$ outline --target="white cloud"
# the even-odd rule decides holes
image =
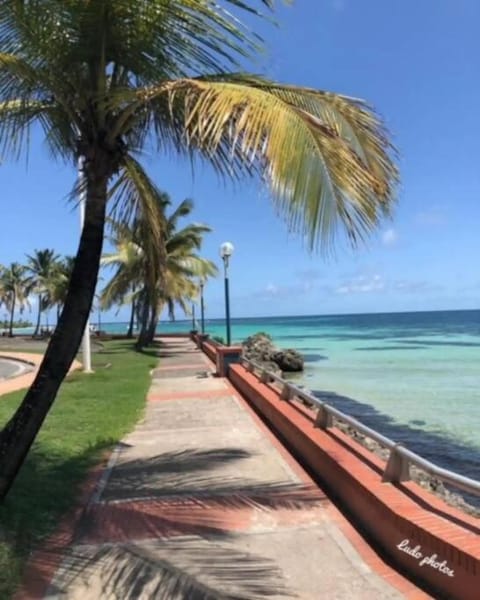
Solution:
[[[441,290],[442,286],[424,281],[414,281],[400,280],[393,283],[393,289],[396,291],[408,293],[427,293]]]
[[[266,286],[266,287],[264,291],[265,294],[270,296],[274,296],[278,295],[279,289],[279,287],[274,284],[270,283]]]
[[[396,231],[392,228],[389,229],[383,232],[382,237],[382,241],[385,246],[391,246],[395,244],[398,240],[398,235]]]
[[[442,286],[434,283],[421,280],[386,280],[379,274],[369,276],[365,275],[360,275],[344,282],[335,289],[335,293],[342,295],[373,293],[390,293],[425,294],[441,290]]]
[[[258,290],[253,293],[253,297],[262,300],[270,300],[274,298],[288,298],[292,297],[295,298],[305,294],[309,294],[315,290],[316,286],[314,281],[300,281],[287,285],[280,285],[270,282],[262,289]]]
[[[386,284],[381,275],[377,274],[371,276],[359,276],[354,278],[349,281],[342,284],[336,289],[336,293],[344,295],[349,294],[361,293],[380,292],[386,290]]]

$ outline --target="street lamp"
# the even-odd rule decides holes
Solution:
[[[228,273],[229,259],[232,255],[234,250],[234,246],[229,242],[224,242],[220,247],[220,255],[223,260],[224,264],[225,299],[226,327],[227,342],[227,346],[230,346],[231,342],[230,310],[229,299],[229,284]]]
[[[200,297],[201,319],[201,332],[203,336],[205,333],[204,306],[204,290],[205,280],[204,278],[200,278],[199,283],[200,293]]]
[[[195,310],[195,303],[192,302],[192,331],[196,331],[196,327]]]

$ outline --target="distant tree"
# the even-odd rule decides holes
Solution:
[[[52,298],[51,293],[54,285],[60,258],[53,249],[45,249],[43,250],[35,250],[32,255],[27,255],[27,261],[26,270],[30,273],[31,291],[37,294],[38,302],[38,309],[37,320],[35,330],[33,335],[38,336],[40,329],[41,317],[42,311],[48,309],[52,304]]]
[[[115,304],[132,302],[132,309],[129,332],[132,326],[134,311],[138,314],[140,325],[138,347],[152,342],[159,316],[165,306],[168,310],[169,317],[173,319],[176,303],[188,314],[188,302],[198,295],[198,279],[216,275],[217,269],[214,264],[198,255],[204,235],[211,230],[205,225],[194,223],[178,229],[179,220],[189,216],[193,208],[193,203],[189,200],[184,200],[169,216],[165,213],[170,204],[170,200],[167,194],[158,191],[156,199],[157,222],[165,221],[160,234],[151,228],[149,220],[140,211],[136,214],[131,227],[114,221],[111,222],[112,235],[111,240],[116,245],[116,252],[104,255],[102,264],[116,267],[115,274],[102,292],[102,306],[107,309]]]
[[[26,267],[17,263],[13,263],[8,267],[4,268],[0,273],[0,291],[2,298],[2,303],[6,306],[10,313],[10,317],[8,333],[10,337],[13,337],[14,314],[17,307],[21,313],[28,303],[28,296],[31,290],[31,283],[27,273]]]

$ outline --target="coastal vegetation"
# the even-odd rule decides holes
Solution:
[[[134,324],[137,324],[137,350],[152,342],[161,313],[166,309],[170,319],[174,321],[176,305],[189,316],[191,304],[198,296],[200,283],[211,277],[216,276],[218,271],[215,264],[199,255],[205,234],[212,230],[205,224],[193,223],[180,227],[180,222],[191,216],[194,203],[190,200],[184,200],[173,210],[169,195],[152,186],[152,212],[148,220],[140,210],[135,210],[130,221],[108,219],[109,232],[108,239],[116,250],[103,254],[101,263],[105,270],[115,269],[110,281],[96,294],[98,311],[108,310],[116,306],[131,305],[131,313],[127,338],[134,338]],[[5,280],[4,294],[0,296],[0,308],[3,302],[14,313],[15,307],[21,310],[30,305],[29,298],[37,297],[37,318],[33,338],[38,336],[45,330],[41,326],[41,315],[56,307],[58,316],[66,296],[73,265],[73,257],[61,257],[52,249],[43,249],[26,256],[26,264],[17,263],[9,269],[4,269],[0,274],[0,281]],[[30,322],[4,320],[4,329],[12,336],[14,327],[31,326]],[[15,293],[15,303],[10,303],[8,292],[11,288]],[[46,329],[50,332],[57,324],[47,322]],[[152,214],[159,227],[152,227]],[[15,285],[6,283],[15,280]]]
[[[33,323],[31,321],[23,319],[17,319],[13,321],[13,328],[25,328],[32,327]],[[6,319],[2,321],[0,321],[0,328],[2,327],[7,330],[9,323],[7,319]]]
[[[154,217],[164,225],[160,234],[152,227],[150,222],[140,210],[136,213],[130,226],[111,220],[109,224],[111,232],[110,241],[116,246],[116,251],[102,256],[102,265],[115,267],[115,274],[101,293],[101,307],[107,309],[119,304],[131,304],[131,315],[127,337],[133,337],[133,323],[136,315],[140,325],[137,346],[141,348],[153,341],[160,314],[166,307],[170,319],[174,319],[176,304],[189,315],[189,305],[199,294],[199,281],[217,275],[217,268],[214,263],[199,256],[204,234],[212,230],[206,225],[194,223],[179,229],[179,220],[190,216],[193,206],[191,200],[184,200],[171,213],[167,214],[171,201],[167,194],[155,190],[156,201],[151,206],[158,214]]]
[[[157,226],[151,182],[137,158],[145,148],[172,152],[187,158],[195,156],[209,162],[220,176],[234,180],[254,176],[267,184],[278,211],[286,217],[290,230],[306,238],[310,248],[329,248],[340,225],[353,243],[373,230],[392,205],[397,177],[389,136],[381,120],[364,102],[332,93],[278,83],[242,72],[246,60],[254,58],[259,49],[258,37],[239,21],[240,12],[251,18],[259,15],[254,0],[225,0],[223,5],[237,12],[231,14],[218,4],[184,0],[167,5],[161,0],[138,4],[128,0],[23,2],[0,0],[0,139],[3,155],[17,157],[28,147],[30,127],[39,125],[53,156],[76,166],[81,159],[82,183],[74,189],[85,195],[85,221],[63,308],[35,382],[0,433],[0,500],[6,496],[54,401],[61,384],[77,352],[94,297],[100,263],[108,202],[125,218],[137,197],[140,210],[152,229]],[[263,6],[273,8],[272,0],[263,0]]]
[[[19,327],[28,327],[32,325],[29,321],[14,319],[15,311],[22,313],[26,308],[30,308],[30,300],[32,295],[36,295],[38,304],[36,325],[33,335],[38,336],[41,330],[41,319],[42,313],[54,307],[57,309],[57,318],[65,299],[73,263],[73,257],[61,257],[49,248],[42,250],[35,250],[33,254],[26,256],[27,260],[25,264],[13,263],[8,268],[0,266],[0,307],[5,307],[9,313],[9,319],[3,319],[3,328],[11,338],[13,334],[13,329]]]
[[[27,275],[26,267],[16,262],[6,267],[0,267],[0,306],[3,304],[9,313],[8,328],[8,336],[13,337],[14,317],[15,311],[17,308],[21,314],[28,303],[28,298],[30,287],[30,281]]]
[[[11,493],[0,508],[0,598],[8,599],[18,583],[25,562],[35,544],[54,530],[62,514],[72,506],[81,484],[90,468],[98,462],[106,452],[129,431],[141,416],[150,379],[149,373],[156,363],[156,359],[146,354],[135,352],[131,342],[125,341],[104,342],[104,349],[93,355],[94,373],[88,376],[78,373],[72,374],[61,388],[56,402],[21,472]],[[22,391],[2,396],[0,404],[0,425],[4,425],[22,402]]]
[[[40,331],[40,327],[42,311],[48,308],[52,305],[52,296],[51,291],[54,287],[57,278],[61,272],[58,268],[60,263],[59,256],[55,254],[54,250],[48,249],[43,250],[35,250],[34,254],[26,256],[28,260],[26,268],[30,275],[29,282],[31,292],[37,295],[38,299],[37,319],[34,336],[38,335]]]

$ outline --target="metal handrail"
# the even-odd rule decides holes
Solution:
[[[383,482],[397,482],[410,480],[410,466],[413,465],[444,482],[471,494],[480,496],[480,482],[445,469],[425,459],[407,448],[365,425],[353,417],[349,416],[318,398],[263,367],[250,359],[242,358],[242,362],[248,371],[257,375],[256,371],[260,372],[259,380],[266,384],[273,382],[281,384],[280,396],[285,402],[297,397],[317,407],[318,411],[314,426],[325,429],[332,426],[334,418],[348,425],[356,431],[365,435],[390,451],[390,455],[383,474]]]

